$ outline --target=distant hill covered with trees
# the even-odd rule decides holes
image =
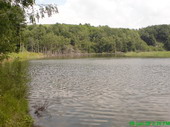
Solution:
[[[81,52],[92,53],[112,53],[119,52],[140,51],[157,51],[170,50],[170,25],[160,25],[152,26],[144,28],[137,30],[133,29],[115,28],[111,28],[107,26],[103,26],[95,27],[88,24],[80,25],[55,24],[53,25],[35,25],[27,26],[24,30],[22,34],[22,39],[23,45],[28,51],[35,52],[50,53],[54,54],[73,53]]]
[[[0,0],[0,57],[11,52],[18,52],[26,50],[33,52],[39,52],[51,54],[80,53],[108,53],[123,52],[138,51],[136,52],[145,51],[155,51],[170,50],[170,25],[159,25],[151,26],[137,30],[133,29],[115,28],[111,28],[107,26],[103,26],[95,27],[89,24],[71,25],[64,24],[44,25],[29,25],[29,26],[25,24],[25,18],[29,17],[31,22],[34,23],[36,18],[38,19],[46,13],[50,16],[53,12],[58,13],[58,10],[56,6],[46,5],[40,8],[40,13],[35,14],[33,13],[30,14],[26,12],[25,8],[34,7],[32,6],[36,4],[34,0]],[[46,10],[42,9],[45,8]]]
[[[157,47],[161,46],[163,48],[161,49],[168,50],[169,52],[170,48],[170,25],[156,25],[154,26],[150,26],[139,30],[139,32],[141,39],[147,43],[147,45]]]

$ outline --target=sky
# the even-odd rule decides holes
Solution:
[[[38,5],[39,4],[47,4],[54,3],[58,5],[58,7],[59,13],[54,15],[53,16],[49,18],[45,18],[40,20],[39,24],[53,24],[57,23],[76,24],[82,24],[89,23],[94,26],[105,25],[116,28],[131,28],[136,29],[146,27],[151,25],[166,24],[170,24],[170,0],[37,0]]]

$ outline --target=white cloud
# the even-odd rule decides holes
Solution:
[[[46,18],[40,21],[40,23],[45,24],[61,23],[74,24],[85,23],[89,23],[96,26],[101,25],[108,25],[111,27],[138,28],[143,27],[150,25],[161,24],[169,24],[170,22],[170,1],[168,0],[68,0],[64,3],[66,4],[60,5],[58,6],[59,10],[60,13],[55,15],[54,16],[50,18]]]

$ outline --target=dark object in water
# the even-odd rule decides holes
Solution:
[[[38,105],[34,106],[35,108],[35,112],[33,113],[37,115],[37,117],[41,117],[42,116],[42,112],[43,112],[47,109],[48,105],[47,101],[44,101],[46,102],[42,105],[36,106]]]

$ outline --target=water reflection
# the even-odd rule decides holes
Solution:
[[[97,127],[127,127],[129,121],[168,121],[170,116],[170,108],[169,110],[170,102],[170,83],[169,85],[170,79],[170,59],[137,59],[133,58],[129,59],[125,58],[118,59],[98,58],[90,58],[92,59],[46,60],[34,60],[30,62],[30,73],[32,77],[30,96],[31,113],[36,120],[36,124],[41,125],[44,127]],[[42,108],[45,103],[46,109],[41,112],[41,117],[37,117],[35,113],[36,110],[35,105]]]

